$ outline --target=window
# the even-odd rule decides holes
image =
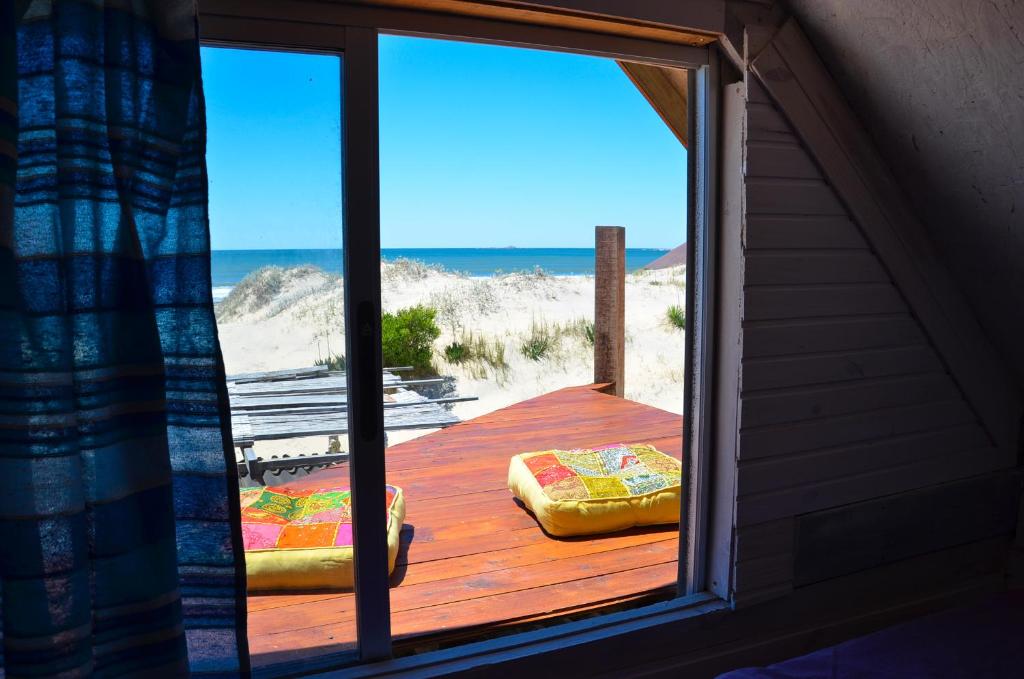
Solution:
[[[341,56],[217,47],[203,47],[202,56],[207,112],[207,159],[209,182],[213,289],[220,342],[225,364],[246,524],[244,532],[250,576],[249,614],[255,628],[271,617],[288,623],[262,626],[263,634],[250,637],[251,652],[258,663],[271,664],[318,656],[326,645],[337,651],[355,651],[355,622],[331,611],[331,639],[316,637],[315,621],[293,616],[294,594],[309,588],[301,574],[268,579],[266,564],[276,546],[335,546],[334,559],[350,544],[351,534],[326,520],[348,511],[347,498],[335,498],[322,523],[316,513],[283,527],[284,519],[298,513],[294,506],[264,506],[290,501],[285,496],[261,496],[264,485],[271,491],[297,485],[317,468],[336,462],[336,468],[320,477],[325,488],[349,489],[345,408],[345,329],[342,243]]]
[[[379,39],[380,66],[382,291],[385,364],[398,362],[387,325],[416,309],[434,319],[434,351],[418,367],[424,378],[440,380],[436,396],[453,400],[451,414],[464,424],[441,430],[388,431],[388,483],[405,488],[406,529],[391,590],[391,631],[395,655],[533,628],[599,609],[632,607],[674,597],[678,557],[678,505],[666,512],[670,525],[627,527],[629,521],[665,521],[657,509],[622,518],[624,531],[593,517],[561,520],[545,513],[544,503],[578,501],[591,508],[678,494],[683,400],[685,268],[666,255],[685,241],[686,151],[616,61],[592,56],[386,34]],[[519,504],[510,496],[509,483],[518,483]],[[534,483],[544,494],[529,498]]]
[[[250,649],[255,667],[272,674],[383,658],[522,630],[520,623],[562,624],[568,613],[589,618],[597,614],[648,604],[653,600],[704,592],[707,474],[702,452],[707,449],[710,425],[703,423],[708,416],[710,356],[707,338],[714,320],[708,317],[710,290],[706,283],[713,249],[712,203],[715,190],[708,149],[713,148],[712,60],[703,48],[653,49],[656,58],[645,53],[644,42],[630,43],[636,52],[602,52],[601,41],[567,31],[531,33],[528,27],[508,27],[505,43],[592,54],[571,59],[613,58],[663,118],[677,113],[654,82],[660,73],[678,95],[671,79],[688,68],[689,105],[685,130],[671,131],[688,136],[687,171],[679,167],[676,191],[680,215],[674,225],[663,225],[664,240],[646,245],[667,249],[687,240],[689,286],[681,285],[682,269],[666,273],[627,273],[612,260],[599,260],[579,235],[585,231],[594,239],[594,228],[605,220],[591,215],[578,217],[582,225],[568,243],[587,250],[581,257],[594,258],[593,277],[586,282],[599,286],[604,264],[611,262],[607,279],[626,278],[627,308],[646,312],[643,303],[628,303],[630,294],[666,292],[665,300],[657,297],[658,331],[679,341],[673,396],[630,393],[630,357],[650,357],[649,333],[638,332],[629,346],[630,328],[645,329],[648,319],[631,320],[627,309],[623,340],[626,344],[625,398],[617,398],[616,406],[646,399],[653,402],[621,415],[622,426],[627,428],[615,434],[618,443],[632,443],[651,437],[651,423],[643,418],[662,397],[678,405],[674,414],[661,408],[666,420],[657,426],[672,430],[659,438],[660,445],[684,460],[682,533],[638,530],[610,538],[646,547],[648,556],[656,553],[648,575],[655,572],[666,587],[619,589],[607,596],[596,594],[601,581],[582,582],[588,565],[599,561],[607,567],[604,576],[633,569],[638,552],[616,554],[621,566],[616,571],[607,542],[565,539],[562,555],[580,565],[580,575],[549,582],[560,585],[547,590],[590,590],[569,605],[544,605],[525,614],[501,610],[504,602],[523,598],[508,564],[527,562],[541,571],[548,556],[540,546],[494,556],[486,549],[486,540],[507,539],[504,524],[488,527],[486,517],[504,496],[501,511],[511,510],[504,488],[508,458],[521,451],[515,442],[515,427],[500,423],[502,409],[490,420],[490,435],[500,442],[503,430],[508,446],[481,492],[473,485],[481,482],[479,467],[471,474],[458,475],[460,460],[471,459],[481,421],[441,430],[442,437],[412,439],[404,432],[410,414],[422,433],[424,423],[445,426],[453,414],[462,420],[535,395],[508,388],[508,404],[481,394],[488,385],[498,385],[512,355],[533,372],[537,392],[547,394],[553,386],[579,386],[579,366],[566,360],[564,378],[550,379],[558,354],[574,352],[598,361],[590,344],[590,335],[601,337],[600,322],[613,329],[619,314],[594,318],[594,295],[572,289],[578,282],[557,280],[550,300],[530,304],[517,320],[529,320],[510,337],[509,329],[497,327],[479,334],[465,323],[467,308],[453,310],[445,292],[457,298],[465,292],[479,308],[477,314],[509,314],[509,293],[473,275],[465,276],[424,266],[408,257],[399,262],[387,246],[391,166],[379,174],[378,137],[387,129],[387,94],[378,102],[378,47],[415,42],[408,38],[379,37],[376,29],[344,27],[345,15],[325,10],[316,22],[292,23],[285,8],[278,15],[259,18],[204,11],[202,28],[206,40],[216,45],[305,50],[321,55],[263,54],[266,59],[329,60],[340,71],[333,91],[342,104],[334,109],[338,144],[333,149],[326,141],[313,146],[341,161],[316,173],[341,178],[323,197],[309,197],[288,208],[286,201],[275,203],[293,217],[287,228],[272,231],[304,247],[308,237],[305,213],[322,209],[336,217],[324,217],[334,240],[323,241],[332,253],[296,255],[295,263],[318,265],[325,273],[292,269],[248,281],[254,285],[249,298],[265,303],[266,312],[248,305],[237,326],[221,329],[229,374],[236,357],[243,373],[316,367],[297,363],[323,362],[328,375],[289,375],[291,387],[306,379],[327,379],[344,373],[344,407],[340,409],[298,385],[297,388],[279,388],[279,383],[254,395],[236,387],[234,395],[243,394],[250,412],[292,411],[279,414],[293,417],[297,413],[335,421],[337,442],[328,443],[320,461],[332,467],[319,473],[332,480],[350,479],[354,547],[353,589],[253,595],[250,600]],[[227,218],[218,205],[218,191],[239,186],[236,199],[251,204],[281,197],[260,192],[259,183],[244,177],[269,170],[288,179],[286,183],[307,192],[313,185],[331,186],[300,175],[310,169],[298,139],[281,160],[235,157],[233,169],[221,172],[210,161],[211,225],[216,250],[219,221]],[[274,94],[272,71],[260,68],[260,86],[276,103],[296,108],[294,128],[269,130],[252,136],[250,152],[296,131],[302,141],[327,139],[316,118],[300,112],[305,102]],[[240,466],[245,474],[292,474],[290,461],[272,457],[305,451],[293,435],[287,444],[259,443],[243,448]],[[433,346],[426,360],[446,370],[433,372],[424,370],[418,352],[409,351],[409,341],[398,348],[388,345],[390,334],[424,333]],[[379,510],[389,506],[396,493],[386,485],[401,477],[407,505],[396,547],[389,541],[395,515]],[[464,532],[462,544],[478,539],[482,547],[476,552],[463,550],[457,562],[444,559],[444,550],[456,542],[439,538],[439,531]],[[554,423],[584,409],[578,402],[545,405],[541,413]],[[493,39],[491,24],[460,23],[463,39]],[[503,579],[496,598],[453,595],[454,589],[485,591],[500,571]],[[255,317],[279,309],[279,340],[247,320],[265,324],[268,319]],[[667,253],[625,251],[625,271]],[[242,124],[222,129],[210,124],[209,137],[212,154],[221,141],[217,135],[239,134]],[[560,305],[576,307],[571,295],[590,300],[580,305],[580,314],[554,317],[550,310]],[[305,317],[302,304],[319,298],[318,285],[323,285],[322,297],[334,301],[330,310],[310,309]],[[226,323],[242,294],[234,290],[221,302],[220,316]],[[464,607],[448,607],[447,614],[469,616],[471,610],[480,615],[472,621],[450,619],[435,605],[463,601]],[[518,508],[525,537],[542,535],[525,510]],[[428,247],[458,242],[458,231],[445,243],[444,234],[435,232],[421,241]],[[268,362],[260,367],[255,346],[297,365]],[[212,91],[218,85],[206,77],[211,119],[222,92]],[[531,286],[544,277],[529,273],[501,284]],[[242,111],[251,120],[266,120],[255,104],[246,105]],[[250,255],[217,253],[221,267]],[[662,130],[682,165],[679,141]],[[290,402],[261,398],[268,391],[291,396]],[[254,210],[248,219],[254,224],[270,212],[270,208]],[[452,446],[450,433],[464,432],[462,450]],[[439,483],[457,484],[457,493],[438,493]],[[343,285],[330,276],[342,258]],[[626,243],[641,228],[626,223]],[[444,586],[431,579],[431,570],[446,576]],[[295,65],[282,71],[288,78],[302,72]],[[607,425],[611,416],[600,412],[594,421]],[[687,600],[674,598],[671,608],[680,610]],[[408,598],[418,582],[421,601]],[[479,502],[466,504],[467,496],[480,492]],[[507,259],[518,255],[513,249],[497,253]],[[533,417],[520,409],[510,417]],[[432,337],[431,322],[438,326],[439,337]],[[380,144],[387,149],[389,137],[380,136]],[[448,197],[458,203],[457,186]],[[529,240],[503,243],[523,247]],[[383,338],[378,324],[385,311]],[[258,377],[280,383],[280,376]],[[322,412],[308,410],[313,400]],[[565,568],[565,564],[548,564],[549,569]],[[387,55],[381,58],[382,69],[388,66]],[[394,572],[389,576],[389,561],[394,560]],[[390,27],[383,19],[380,26],[384,32]],[[558,447],[559,437],[553,435],[552,446]],[[415,557],[415,550],[422,548],[423,558]],[[644,607],[629,615],[645,615]],[[688,218],[681,213],[684,197]],[[306,354],[295,347],[304,342]],[[318,433],[323,449],[325,433]]]

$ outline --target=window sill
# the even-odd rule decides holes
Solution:
[[[532,631],[402,658],[352,667],[341,670],[316,674],[321,677],[433,676],[472,671],[555,652],[569,652],[582,646],[632,634],[642,634],[666,624],[683,623],[711,614],[720,614],[732,609],[728,602],[710,593],[701,593],[654,604],[637,609],[615,613],[541,630]],[[576,666],[581,672],[602,670],[600,659],[595,657],[595,667]],[[554,665],[559,665],[557,659],[553,659]]]

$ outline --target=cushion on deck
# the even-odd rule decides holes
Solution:
[[[519,454],[513,457],[510,464],[508,483],[512,493],[530,509],[546,532],[557,537],[612,532],[636,526],[677,523],[680,515],[681,463],[647,444],[619,444],[595,449],[551,450]]]
[[[341,486],[312,489],[291,489],[283,486],[241,490],[242,528],[249,590],[300,590],[349,588],[353,586],[354,575],[350,489]],[[399,543],[399,535],[405,514],[405,504],[401,487],[386,486],[388,560],[389,573],[394,569]]]

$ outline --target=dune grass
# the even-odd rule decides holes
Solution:
[[[461,366],[473,379],[487,379],[490,374],[501,384],[508,378],[509,366],[506,359],[505,344],[500,338],[490,337],[463,331],[459,333],[458,337],[444,348],[444,357],[449,364]]]
[[[551,326],[546,323],[533,320],[529,332],[520,347],[521,354],[532,361],[539,361],[550,354],[558,341],[560,330],[557,326]]]
[[[347,363],[345,355],[336,354],[318,358],[314,360],[314,366],[326,366],[331,371],[342,371],[346,370]]]
[[[562,329],[562,333],[571,337],[577,338],[585,344],[592,347],[594,344],[595,329],[593,320],[580,317],[574,319],[566,324]]]
[[[679,305],[671,305],[666,312],[666,317],[669,324],[673,327],[680,330],[686,330],[686,321],[685,312]]]

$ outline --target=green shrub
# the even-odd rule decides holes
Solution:
[[[337,354],[339,355],[329,355],[324,358],[317,358],[314,362],[314,366],[327,366],[328,370],[335,371],[342,371],[346,370],[346,357],[343,355]]]
[[[557,339],[557,333],[555,332],[545,324],[533,322],[531,325],[530,333],[520,348],[522,354],[529,359],[535,361],[539,361],[546,356],[553,347]]]
[[[456,364],[462,363],[472,358],[468,346],[456,341],[445,347],[444,352],[445,358],[449,363]]]
[[[667,319],[670,325],[680,330],[685,330],[686,326],[686,319],[684,310],[677,305],[671,305],[667,311]]]
[[[433,343],[441,334],[436,322],[436,310],[430,307],[418,305],[413,307],[402,309],[394,313],[383,313],[381,321],[382,355],[384,367],[412,366],[417,373],[434,373],[432,361]]]

